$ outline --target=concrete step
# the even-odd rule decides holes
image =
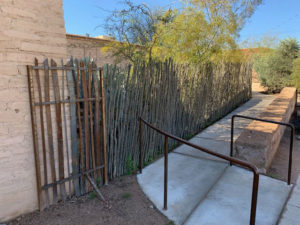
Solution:
[[[299,225],[300,223],[300,175],[297,180],[296,184],[293,189],[289,199],[283,211],[283,213],[279,221],[279,225]]]
[[[187,225],[193,225],[197,224],[206,225],[242,225],[249,224],[252,188],[252,180],[253,174],[251,172],[239,167],[232,166],[227,168],[224,174],[209,192],[206,197],[199,205],[185,223]],[[271,225],[276,224],[291,190],[292,186],[288,185],[284,182],[266,176],[260,175],[258,199],[256,219],[256,225]]]
[[[211,160],[198,158],[176,153],[169,153],[168,209],[163,211],[164,176],[164,157],[158,160],[144,169],[142,174],[137,175],[138,182],[148,197],[160,211],[176,224],[200,225],[242,225],[249,224],[251,201],[253,174],[248,170],[234,166],[230,167],[227,163]],[[292,187],[281,181],[260,174],[256,222],[257,225],[273,225],[278,221]]]
[[[244,169],[233,166],[229,167],[227,162],[185,145],[181,145],[169,154],[169,163],[168,210],[163,210],[163,190],[164,159],[162,158],[148,166],[137,177],[140,186],[148,197],[160,211],[176,224],[211,225],[217,224],[244,225],[249,224],[252,187],[252,173]],[[231,115],[238,114],[256,116],[267,106],[272,102],[275,96],[269,96],[258,94],[254,94],[252,99],[216,123],[207,128],[190,140],[191,142],[222,154],[229,156]],[[285,183],[265,176],[260,176],[257,215],[257,224],[268,225],[276,224],[292,187]],[[235,138],[237,138],[245,126],[252,121],[236,120]]]
[[[205,196],[222,175],[228,165],[227,163],[221,162],[217,162],[210,160],[196,158],[176,153],[169,153],[168,194],[168,210],[163,210],[164,178],[164,157],[158,160],[144,169],[142,174],[137,175],[137,179],[144,192],[157,208],[159,210],[171,220],[172,220],[177,224],[182,224],[189,216],[193,210]]]

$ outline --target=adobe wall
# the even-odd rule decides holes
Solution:
[[[31,124],[26,67],[27,64],[32,64],[35,56],[41,61],[47,57],[57,59],[66,58],[67,54],[67,43],[62,6],[62,0],[25,0],[1,0],[0,9],[0,121],[0,221],[6,221],[19,215],[30,212],[38,208],[37,200],[35,167],[32,141]]]
[[[109,52],[104,52],[103,53],[102,48],[109,43],[110,43],[110,40],[103,39],[77,35],[69,34],[66,35],[67,39],[67,52],[68,56],[72,56],[75,58],[89,57],[94,59],[97,65],[98,66],[102,66],[106,64],[115,64],[116,62]],[[124,67],[127,63],[128,62],[124,61],[119,64]]]

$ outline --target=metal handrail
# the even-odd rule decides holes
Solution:
[[[236,117],[241,118],[252,120],[253,120],[280,125],[286,126],[291,128],[290,145],[289,155],[288,170],[288,178],[287,182],[289,186],[291,182],[292,163],[292,157],[293,149],[294,137],[295,129],[293,124],[289,123],[280,122],[269,120],[258,118],[240,115],[234,115],[232,116],[231,125],[231,141],[230,152],[230,156],[233,157],[233,145],[234,127],[234,120]]]
[[[171,138],[177,141],[209,154],[223,159],[228,161],[232,164],[236,164],[249,169],[253,172],[253,178],[252,195],[251,204],[250,221],[250,225],[255,225],[256,212],[257,204],[258,189],[259,179],[259,173],[257,167],[250,163],[231,157],[233,156],[228,156],[218,153],[212,151],[200,146],[194,144],[183,139],[163,131],[155,127],[151,124],[143,119],[144,118],[139,118],[139,127],[140,157],[139,155],[140,160],[139,165],[140,169],[140,173],[142,173],[143,163],[142,139],[142,123],[146,124],[146,125],[159,133],[163,134],[165,136],[164,149],[164,206],[164,210],[168,209],[167,208],[167,197],[168,175],[168,138]]]

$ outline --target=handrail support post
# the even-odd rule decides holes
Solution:
[[[288,185],[292,184],[291,183],[291,179],[292,167],[292,156],[293,150],[294,138],[295,128],[292,126],[290,126],[291,130],[290,142],[289,157],[288,175]]]
[[[164,205],[163,209],[166,210],[167,210],[167,203],[168,187],[168,136],[165,135],[164,148]]]
[[[255,225],[256,215],[257,202],[258,194],[259,178],[259,174],[254,172],[253,173],[254,175],[253,180],[252,195],[251,208],[250,221],[250,225]]]
[[[231,135],[230,150],[230,157],[233,157],[233,144],[234,130],[234,120],[235,116],[233,114],[231,121]],[[232,166],[232,162],[230,162],[230,166]]]

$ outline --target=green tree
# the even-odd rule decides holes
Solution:
[[[252,15],[255,9],[261,2],[261,0],[186,0],[182,2],[182,9],[175,11],[176,15],[170,23],[165,24],[161,24],[157,27],[160,32],[161,40],[160,52],[163,57],[172,57],[179,61],[195,62],[197,63],[202,61],[213,60],[217,57],[226,53],[232,53],[230,50],[237,48],[236,40],[239,36],[239,32],[244,25],[246,20]]]
[[[171,18],[167,16],[162,14],[159,10],[153,10],[145,4],[136,5],[129,1],[124,1],[125,8],[121,10],[117,10],[113,12],[106,20],[105,28],[109,36],[113,37],[116,41],[113,41],[104,48],[103,47],[103,51],[110,51],[118,59],[126,59],[132,62],[141,59],[148,60],[152,57],[152,53],[153,49],[158,43],[158,35],[156,35],[156,26],[158,23],[158,21],[165,22]]]
[[[279,45],[275,50],[270,53],[256,56],[254,60],[254,67],[255,71],[259,74],[259,78],[263,86],[268,87],[269,92],[279,92],[283,87],[288,86],[293,84],[293,78],[292,73],[294,60],[298,57],[299,51],[299,45],[296,39],[289,38],[281,41]]]
[[[173,8],[165,11],[159,10],[152,10],[146,4],[136,5],[126,0],[126,8],[120,11],[116,11],[107,18],[106,25],[106,29],[109,35],[117,40],[105,49],[112,51],[114,55],[124,57],[130,60],[157,58],[162,59],[171,57],[180,62],[201,62],[215,59],[219,56],[226,55],[236,48],[236,40],[239,36],[239,32],[244,25],[246,20],[252,15],[256,7],[260,4],[262,0],[182,0],[182,5],[180,9]]]

